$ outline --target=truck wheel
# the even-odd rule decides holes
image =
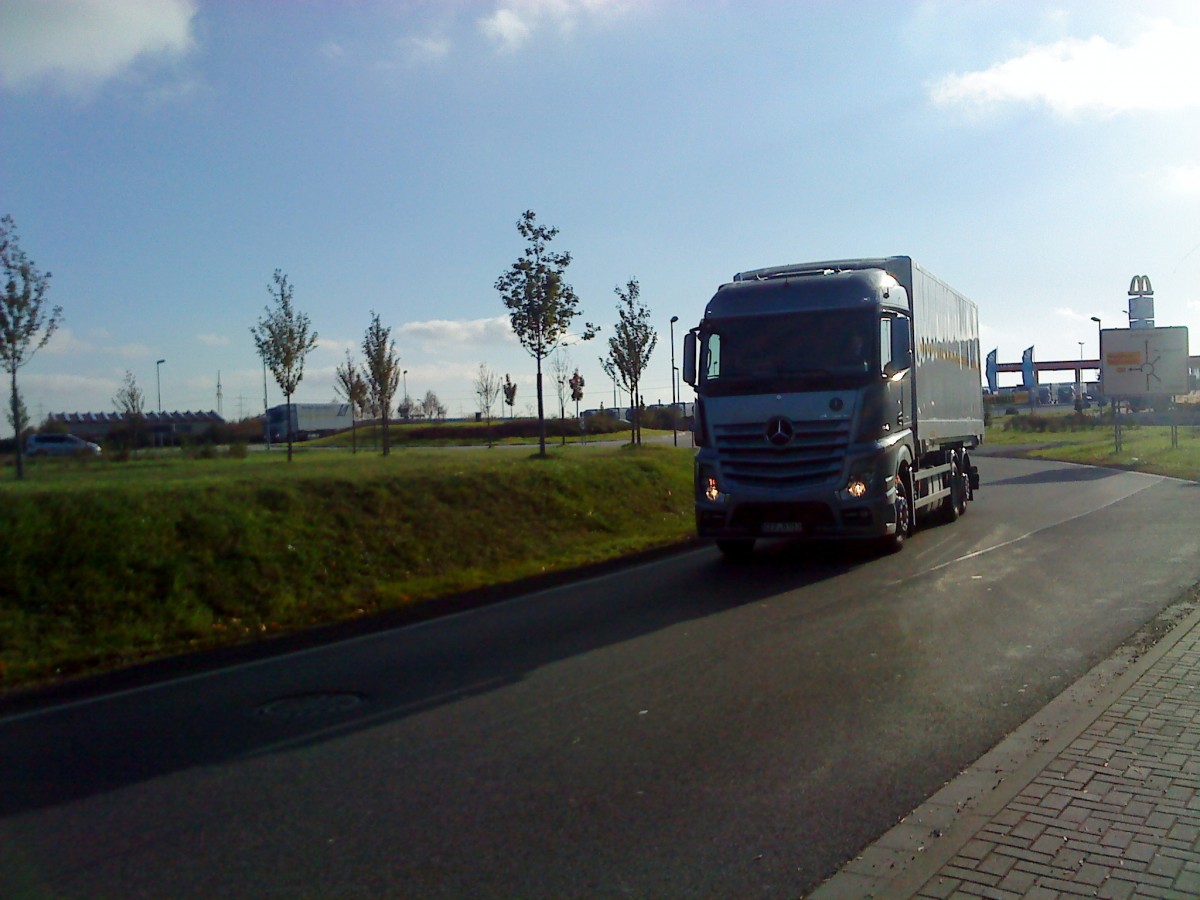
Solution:
[[[966,511],[967,495],[967,488],[957,455],[951,462],[951,470],[948,474],[951,493],[944,499],[941,509],[942,519],[948,523],[954,522]]]
[[[748,539],[730,539],[717,541],[718,548],[726,560],[734,562],[744,562],[750,560],[756,539],[750,538]]]
[[[885,552],[893,553],[898,552],[903,548],[906,538],[912,533],[911,502],[911,492],[909,482],[906,471],[897,474],[895,478],[896,488],[896,497],[894,503],[896,522],[896,530],[894,534],[886,536],[883,540],[883,548]]]

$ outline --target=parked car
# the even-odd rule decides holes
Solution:
[[[51,456],[97,455],[102,452],[99,445],[70,434],[47,433],[30,435],[26,443],[26,454],[31,457],[40,455]]]

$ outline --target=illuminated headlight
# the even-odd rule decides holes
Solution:
[[[726,496],[721,490],[716,477],[712,470],[705,467],[700,470],[698,480],[698,489],[702,497],[710,502],[725,502]]]
[[[711,502],[717,502],[722,496],[716,478],[710,475],[706,477],[703,484],[705,497]]]
[[[852,467],[844,491],[850,498],[860,499],[869,495],[878,481],[877,477],[877,461],[873,459],[867,459],[855,463]]]

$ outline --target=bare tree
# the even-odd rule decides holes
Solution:
[[[633,443],[641,444],[641,398],[639,392],[639,384],[657,342],[657,335],[649,323],[649,310],[639,301],[640,287],[637,279],[630,279],[624,290],[618,285],[614,290],[619,299],[617,307],[619,319],[614,336],[609,339],[609,357],[601,360],[604,370],[614,381],[618,381],[630,392],[633,421]]]
[[[565,349],[561,348],[551,357],[551,376],[554,383],[560,407],[560,426],[561,444],[565,446],[566,442],[565,423],[565,402],[568,390],[568,378],[571,371],[569,357]]]
[[[113,404],[125,423],[128,433],[129,449],[136,455],[140,432],[145,406],[145,395],[141,388],[137,385],[135,377],[131,371],[126,370],[124,380],[113,398]]]
[[[510,313],[511,326],[521,344],[536,360],[538,376],[536,381],[540,455],[546,456],[542,369],[542,361],[554,351],[566,336],[569,326],[578,313],[579,300],[572,287],[565,280],[565,272],[572,259],[570,254],[549,251],[547,245],[559,233],[557,228],[536,225],[536,213],[528,209],[517,223],[517,229],[527,243],[521,257],[494,283]],[[580,338],[590,340],[596,333],[595,327],[589,323]]]
[[[422,413],[427,420],[432,421],[440,421],[444,419],[446,414],[446,408],[432,390],[428,390],[420,405]]]
[[[493,446],[493,439],[491,429],[492,412],[501,391],[501,383],[498,375],[488,367],[486,363],[481,362],[474,383],[475,394],[479,402],[481,413],[485,416],[488,435],[488,444],[489,448]]]
[[[291,463],[293,451],[292,397],[303,376],[305,356],[316,346],[318,333],[310,330],[308,315],[296,311],[293,301],[294,288],[281,270],[276,269],[273,275],[273,284],[267,286],[275,305],[266,307],[264,316],[251,330],[259,355],[271,371],[284,395],[287,408],[287,459]]]
[[[363,339],[362,348],[366,361],[363,372],[372,406],[380,411],[383,434],[382,454],[386,456],[390,454],[389,419],[393,399],[401,377],[400,360],[391,337],[391,329],[382,325],[379,315],[372,310],[372,319]]]
[[[62,321],[62,307],[45,308],[51,273],[42,273],[21,248],[16,223],[10,214],[0,219],[0,268],[3,274],[3,292],[0,296],[0,364],[10,377],[10,422],[21,422],[27,419],[17,385],[17,371],[50,340]],[[16,445],[16,478],[24,478],[24,452],[18,429]]]
[[[368,405],[367,386],[357,365],[354,361],[351,352],[347,349],[345,362],[335,369],[335,388],[347,401],[351,407],[352,425],[352,453],[357,453],[356,436],[356,421],[365,411]]]

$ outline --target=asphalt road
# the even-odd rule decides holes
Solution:
[[[1200,579],[1200,538],[1194,525],[1200,486],[1146,475],[998,458],[979,460],[985,486],[963,520],[921,530],[899,555],[884,558],[784,543],[765,547],[745,566],[725,565],[714,548],[702,548],[462,615],[121,693],[0,718],[0,896],[111,897],[796,897],[809,890],[1026,719]]]

